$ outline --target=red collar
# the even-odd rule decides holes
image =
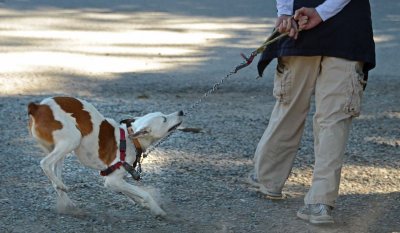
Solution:
[[[118,169],[119,169],[123,164],[125,168],[127,166],[131,167],[130,166],[129,164],[125,162],[126,156],[126,143],[125,130],[122,128],[120,128],[120,142],[119,146],[120,156],[120,161],[110,166],[104,170],[103,169],[100,173],[101,176],[107,176],[113,172]],[[136,158],[134,163],[133,164],[133,169],[135,169],[137,164],[140,163],[141,156],[143,152],[142,148],[138,140],[137,139],[133,139],[132,141],[135,146],[136,152]]]

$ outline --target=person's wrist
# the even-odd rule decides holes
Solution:
[[[313,8],[313,13],[314,23],[313,27],[317,26],[318,25],[323,22],[324,22],[324,20],[321,16],[316,8]]]
[[[277,17],[280,18],[282,17],[283,18],[288,18],[292,16],[293,15],[284,14],[282,14]]]
[[[317,6],[319,7],[314,8],[316,13],[319,17],[321,19],[321,23],[323,21],[326,21],[328,18],[324,15],[323,8],[322,10],[321,6]]]
[[[321,17],[321,15],[318,11],[318,10],[314,8],[314,10],[316,17],[318,17],[320,22],[326,21]]]

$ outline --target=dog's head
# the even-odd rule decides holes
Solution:
[[[129,135],[132,138],[140,138],[148,140],[151,143],[164,137],[170,132],[178,127],[182,122],[183,115],[184,115],[182,111],[178,111],[168,115],[162,114],[164,113],[158,112],[150,113],[146,115],[132,119],[126,119],[120,122],[127,125],[127,127],[132,126],[133,133]]]

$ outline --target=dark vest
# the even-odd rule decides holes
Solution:
[[[300,32],[297,41],[288,37],[282,39],[270,45],[263,53],[258,64],[258,71],[261,76],[265,68],[274,58],[284,56],[326,56],[337,57],[355,61],[361,61],[365,62],[364,69],[366,75],[369,69],[375,68],[375,46],[373,38],[371,15],[369,0],[351,0],[338,14],[320,24],[313,29]],[[294,0],[294,7],[293,12],[302,7],[316,7],[326,0]]]

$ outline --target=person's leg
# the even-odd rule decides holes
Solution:
[[[310,206],[310,210],[322,211],[321,204],[325,205],[328,209],[322,214],[311,216],[309,220],[315,223],[333,222],[330,212],[331,207],[333,208],[338,195],[343,158],[351,124],[352,117],[360,115],[360,104],[362,95],[363,63],[338,58],[328,57],[323,57],[321,64],[321,71],[320,75],[317,79],[315,92],[316,110],[314,117],[314,136],[315,164],[313,174],[312,186],[306,195],[304,201],[306,206]]]
[[[338,195],[341,171],[345,149],[353,116],[358,116],[360,112],[360,105],[362,94],[362,86],[361,82],[363,78],[362,69],[364,65],[360,62],[351,61],[344,59],[329,57],[324,57],[321,64],[321,74],[317,79],[315,95],[316,103],[316,111],[314,116],[315,162],[312,185],[305,198],[305,204],[315,204],[319,203],[334,206]]]
[[[319,73],[321,57],[284,57],[279,60],[274,82],[274,95],[277,99],[275,106],[272,112],[268,126],[259,142],[256,150],[254,159],[255,165],[255,174],[257,181],[268,192],[280,194],[292,168],[293,162],[296,155],[304,127],[305,119],[309,110],[310,103],[310,99],[314,91],[316,78]]]

